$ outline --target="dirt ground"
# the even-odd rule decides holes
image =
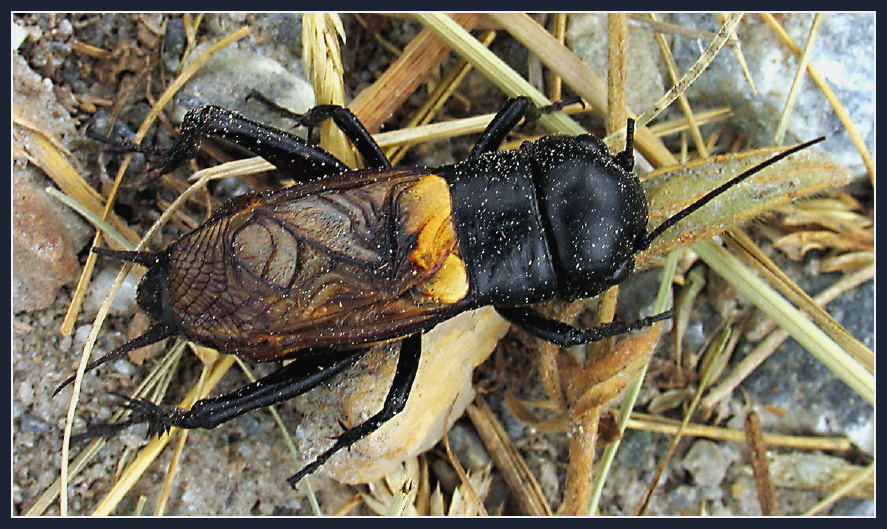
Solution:
[[[12,343],[13,515],[59,515],[58,498],[46,492],[59,477],[61,443],[70,390],[50,399],[53,388],[73,372],[103,296],[120,265],[99,258],[86,301],[68,337],[59,333],[94,234],[91,226],[42,191],[53,184],[31,154],[15,153],[14,226],[39,226],[14,254],[16,295],[13,300]],[[13,21],[26,36],[13,52],[13,106],[39,125],[55,132],[87,184],[107,193],[121,159],[84,135],[89,126],[125,138],[132,137],[153,103],[174,77],[189,40],[180,15],[92,14],[14,14]],[[807,451],[771,447],[772,462],[796,457],[798,473],[844,475],[873,461],[873,409],[790,339],[707,419],[706,423],[741,430],[748,409],[764,414],[765,430],[801,436],[848,436],[855,445],[851,451]],[[315,512],[303,489],[294,492],[285,481],[298,467],[271,414],[249,413],[214,430],[189,433],[163,514],[178,516],[311,515]],[[226,106],[241,104],[234,96],[250,86],[297,101],[299,89],[310,91],[301,64],[301,28],[299,15],[207,15],[202,20],[193,53],[242,26],[250,26],[253,35],[235,44],[226,59],[243,67],[242,77],[213,79],[211,71],[182,90],[147,136],[150,145],[168,146],[185,108],[210,102]],[[536,340],[512,329],[475,373],[474,383],[535,477],[548,504],[556,509],[564,493],[569,438],[563,430],[528,424],[511,413],[507,393],[528,402],[545,399]],[[648,512],[657,515],[761,515],[745,443],[688,436],[680,443]],[[347,41],[342,58],[349,98],[370,85],[393,61],[391,46],[403,49],[422,27],[406,17],[342,15]],[[603,515],[632,515],[667,450],[671,436],[629,428],[600,501]],[[128,393],[156,366],[173,340],[86,374],[73,428],[76,433],[109,419],[117,408],[111,392]],[[144,428],[134,427],[107,441],[73,478],[67,488],[69,514],[88,515],[107,497],[119,474],[146,442]],[[713,272],[705,270],[707,285],[697,300],[683,343],[686,351],[700,350],[730,316],[751,318],[754,308]],[[385,511],[398,484],[396,477],[373,485],[344,485],[319,472],[310,478],[322,514],[370,515]],[[635,409],[679,420],[696,381],[674,382],[669,334],[661,340]],[[146,187],[124,184],[113,212],[138,234],[144,233],[185,186],[167,182]],[[150,321],[134,304],[136,277],[129,278],[102,329],[93,355],[105,353],[146,330]],[[441,112],[440,121],[494,112],[506,98],[477,72],[471,72]],[[154,513],[174,454],[169,446],[110,512],[119,515]],[[869,280],[827,308],[866,347],[873,348],[873,284]],[[454,422],[448,439],[465,468],[481,474],[492,459],[471,420],[464,416]],[[782,269],[810,293],[820,292],[839,276],[816,271],[825,252],[812,251],[802,262],[771,252]],[[402,163],[406,165],[441,165],[465,157],[476,135],[414,147]],[[620,293],[620,316],[626,320],[649,308],[660,277],[656,270],[632,276]],[[439,485],[449,503],[460,482],[441,443],[420,457],[432,488]],[[500,469],[492,464],[483,501],[489,513],[524,515]],[[799,515],[827,494],[811,485],[785,483],[776,487],[780,514]],[[186,351],[169,383],[167,402],[176,402],[200,375],[203,363]],[[491,49],[525,74],[534,68],[523,46],[501,31]],[[155,241],[160,248],[190,228],[206,212],[193,203]],[[278,406],[284,425],[297,436],[306,434],[297,426],[316,404],[308,395],[293,406]],[[825,514],[869,516],[873,511],[873,500],[856,496],[840,500]],[[178,177],[240,155],[228,146],[217,147],[174,175]],[[384,130],[400,129],[424,100],[423,87],[385,125]],[[214,182],[208,191],[215,203],[248,190],[246,183]],[[723,153],[734,138],[747,138],[741,119],[726,119],[718,145]],[[872,192],[863,178],[847,190],[872,215]],[[223,379],[215,392],[230,391],[246,383],[236,366]],[[137,180],[151,160],[137,154],[127,176]],[[287,127],[278,115],[252,107],[260,120]],[[739,342],[732,363],[752,349],[760,337]],[[280,186],[280,178],[272,175],[253,182],[266,187]],[[585,116],[582,124],[600,133],[602,120]],[[826,478],[797,478],[798,482],[815,482],[830,491]],[[593,324],[593,302],[578,321]],[[253,366],[259,376],[271,372],[273,366]],[[72,459],[86,446],[74,445]],[[298,447],[313,440],[297,438]]]

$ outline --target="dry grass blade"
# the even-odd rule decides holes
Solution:
[[[818,87],[830,104],[846,130],[869,172],[870,181],[874,186],[875,168],[873,160],[862,138],[844,106],[840,102],[835,94],[813,66],[807,65],[807,72],[811,79]],[[802,52],[772,14],[766,13],[757,14],[768,24],[790,50],[800,57]]]
[[[711,241],[701,241],[694,244],[692,248],[710,267],[726,279],[768,316],[779,321],[780,325],[807,350],[822,362],[840,379],[869,403],[874,403],[874,377],[865,367],[839,346],[805,316],[764,282],[759,279],[734,256]]]
[[[845,451],[852,448],[851,442],[845,437],[796,436],[783,434],[764,433],[763,438],[765,443],[770,446],[777,446],[805,450]],[[670,435],[676,435],[681,427],[681,422],[652,415],[634,412],[627,424],[628,428]],[[699,437],[740,443],[745,441],[745,435],[743,431],[734,429],[693,423],[688,423],[683,427],[683,436]]]
[[[657,123],[648,127],[651,133],[658,137],[677,134],[689,130],[690,126],[689,120],[685,117],[681,118]],[[732,116],[734,111],[729,107],[722,107],[714,109],[701,111],[694,113],[693,117],[697,127],[709,123]]]
[[[528,96],[538,107],[552,104],[546,97],[477,40],[445,14],[439,13],[418,13],[413,15],[419,21],[438,35],[457,53],[470,63],[493,83],[510,96]],[[561,112],[553,112],[541,116],[538,121],[551,131],[574,135],[584,133],[584,128]],[[541,26],[533,22],[549,39],[554,39]]]
[[[748,83],[753,95],[757,95],[758,91],[750,72],[744,55],[742,51],[741,44],[735,31],[734,31],[728,44],[732,47],[734,55],[739,63],[743,73],[743,75]],[[726,13],[718,13],[717,16],[720,24],[725,24],[727,19]]]
[[[707,409],[711,409],[721,400],[731,394],[733,390],[761,364],[789,336],[788,332],[782,329],[777,329],[772,332],[741,360],[736,365],[730,373],[722,379],[718,385],[713,388],[703,400],[702,406]],[[862,270],[845,276],[813,298],[814,302],[818,305],[824,306],[835,299],[841,294],[854,288],[865,282],[874,278],[875,270],[873,265]]]
[[[694,64],[674,86],[670,89],[649,109],[643,112],[637,119],[638,126],[644,126],[664,110],[703,72],[730,38],[730,36],[742,17],[742,13],[729,15],[717,34],[708,47]]]
[[[781,145],[783,141],[792,109],[804,77],[810,58],[810,54],[818,28],[822,21],[824,16],[822,13],[817,13],[812,21],[805,46],[799,60],[796,72],[786,99],[785,105],[775,132],[773,142],[777,145]]]
[[[110,515],[119,502],[162,451],[178,428],[172,428],[169,433],[160,436],[154,439],[142,448],[135,459],[125,470],[119,479],[106,494],[91,514],[95,516],[103,516]],[[178,405],[187,408],[192,403],[206,396],[218,383],[234,362],[233,356],[227,355],[220,358],[213,367],[203,384],[195,384]]]
[[[752,410],[746,415],[745,427],[748,449],[762,514],[767,517],[777,515],[778,511],[775,490],[769,476],[769,467],[766,457],[766,446],[763,438],[760,420],[756,412]]]
[[[874,353],[855,338],[814,300],[784,274],[754,243],[742,230],[737,228],[728,233],[724,238],[730,248],[750,266],[765,277],[785,296],[802,310],[821,328],[834,340],[873,373],[874,368]]]
[[[479,493],[472,482],[459,461],[454,455],[451,448],[449,440],[449,436],[445,434],[443,438],[443,442],[446,454],[450,464],[460,479],[461,487],[454,492],[453,499],[451,503],[451,510],[457,510],[463,514],[470,515],[488,516],[488,514]],[[463,493],[467,501],[465,506],[459,505],[460,509],[453,509],[454,505],[457,505],[457,498],[460,504]],[[457,492],[461,494],[457,496]]]
[[[341,21],[337,14],[320,12],[302,14],[302,59],[315,93],[316,104],[345,105],[344,67],[341,59],[340,40],[344,42],[345,36]],[[320,135],[320,145],[348,166],[355,169],[359,166],[358,158],[344,132],[331,120],[325,120],[319,125]]]
[[[700,158],[707,158],[709,154],[701,134],[695,117],[686,95],[683,92],[678,95],[678,101],[687,122],[689,131],[696,147],[697,152]],[[679,81],[677,65],[665,38],[661,33],[657,33],[656,37],[668,72],[673,85],[677,85]],[[655,14],[649,13],[651,20],[657,21]]]
[[[812,516],[831,506],[837,500],[845,496],[865,482],[874,479],[875,464],[871,463],[870,465],[861,470],[854,476],[849,479],[820,502],[809,510],[804,513],[805,516]]]
[[[538,483],[517,451],[512,445],[508,436],[482,397],[478,394],[475,398],[474,404],[468,406],[467,411],[472,422],[500,471],[523,512],[532,516],[551,516],[552,514]]]
[[[402,55],[369,87],[356,96],[350,106],[352,110],[370,132],[377,132],[382,125],[418,87],[432,70],[439,65],[449,52],[449,46],[429,29],[421,30],[404,50]],[[446,17],[456,26],[466,32],[476,26],[480,14],[454,14],[452,18]]]

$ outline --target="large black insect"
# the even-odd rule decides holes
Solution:
[[[124,252],[95,249],[98,253],[141,264],[149,269],[138,287],[138,303],[156,322],[149,331],[89,365],[90,369],[132,350],[176,334],[252,361],[294,359],[284,368],[235,392],[197,402],[190,410],[162,407],[143,400],[126,400],[135,417],[119,426],[148,421],[151,434],[171,428],[211,428],[249,411],[288,400],[310,390],[354,363],[373,344],[402,338],[394,380],[381,410],[362,424],[346,429],[327,450],[289,479],[292,486],[335,453],[369,434],[404,408],[419,364],[422,332],[463,311],[492,304],[504,318],[533,335],[562,346],[585,344],[646,326],[670,316],[670,311],[627,324],[613,323],[583,330],[545,317],[529,306],[555,297],[569,300],[594,296],[625,279],[633,269],[634,257],[667,229],[747,177],[818,140],[789,149],[747,170],[648,232],[647,200],[633,170],[633,121],[628,122],[625,150],[614,155],[593,135],[543,137],[512,151],[496,152],[507,133],[523,119],[540,111],[525,97],[511,99],[488,126],[465,161],[436,168],[394,168],[360,122],[345,108],[323,104],[295,118],[310,129],[329,117],[347,134],[363,157],[369,169],[352,171],[329,153],[289,133],[257,123],[214,105],[189,111],[174,145],[166,151],[156,174],[168,173],[193,155],[203,135],[227,139],[267,160],[300,183],[284,190],[240,196],[221,206],[210,219],[160,252]]]

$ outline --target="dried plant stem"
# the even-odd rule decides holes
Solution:
[[[805,46],[799,60],[796,72],[794,77],[781,115],[775,132],[773,142],[777,145],[782,145],[785,135],[789,118],[809,63],[810,55],[818,28],[825,16],[821,13],[817,13],[812,21]]]
[[[620,433],[620,438],[609,445],[605,448],[598,464],[598,470],[594,478],[591,495],[587,505],[586,514],[590,516],[598,515],[599,503],[605,482],[615,456],[621,444],[621,436],[624,432],[631,417],[633,408],[641,388],[646,372],[646,368],[644,368],[629,388],[617,415],[617,426]],[[680,252],[671,252],[666,258],[663,270],[662,277],[652,313],[659,313],[664,311],[668,303],[670,291]]]
[[[728,16],[726,21],[708,47],[694,64],[674,86],[665,93],[652,107],[641,114],[637,119],[638,126],[644,126],[669,106],[679,94],[683,93],[690,84],[695,81],[708,66],[729,39],[736,26],[742,18],[742,13],[735,13]]]
[[[873,160],[863,139],[856,128],[849,114],[829,86],[812,65],[807,65],[807,72],[810,78],[817,86],[830,104],[846,130],[869,172],[870,181],[874,186],[875,170]],[[791,51],[800,56],[802,52],[797,46],[778,21],[770,13],[759,13],[758,15],[764,20]]]
[[[488,516],[485,506],[478,496],[476,491],[467,474],[459,461],[453,453],[450,445],[448,433],[443,436],[443,443],[449,462],[459,478],[462,485],[461,490],[465,492],[467,500],[472,504],[476,514],[480,516]]]
[[[804,513],[804,516],[812,516],[818,513],[832,505],[836,501],[849,493],[861,483],[874,477],[875,464],[874,462],[860,471],[843,485],[837,489],[813,507]]]
[[[706,147],[693,112],[686,95],[683,92],[678,95],[678,101],[687,123],[690,133],[695,145],[700,158],[707,158],[710,154]],[[672,83],[675,85],[679,82],[679,76],[677,66],[672,53],[664,37],[661,33],[656,33],[656,38],[668,72]],[[656,21],[657,19],[655,14],[651,13],[649,15],[650,19]]]
[[[607,82],[608,112],[605,125],[608,134],[612,134],[624,127],[627,119],[625,89],[627,78],[626,52],[628,28],[626,13],[611,13],[607,15],[608,21],[608,73]]]
[[[764,339],[735,366],[731,372],[721,379],[720,383],[709,391],[702,403],[703,408],[711,409],[721,400],[731,394],[739,384],[753,372],[790,334],[784,329],[777,329]],[[812,299],[818,305],[823,306],[834,300],[843,293],[855,288],[861,284],[874,278],[875,272],[874,266],[870,266],[851,274],[846,275]]]
[[[849,440],[844,437],[797,436],[772,433],[763,433],[765,443],[770,446],[777,446],[802,450],[820,450],[843,451],[849,450],[852,446]],[[671,435],[676,435],[680,427],[680,421],[673,420],[637,412],[633,412],[627,424],[627,428]],[[735,429],[692,423],[688,423],[683,430],[684,436],[689,436],[734,442],[745,442],[744,432]]]
[[[794,304],[803,309],[806,314],[835,341],[843,347],[872,373],[874,369],[874,353],[854,337],[813,299],[790,279],[777,265],[770,260],[741,228],[735,228],[723,236],[730,249],[763,276]]]
[[[400,145],[435,141],[465,135],[477,133],[483,131],[496,114],[491,113],[477,116],[417,126],[374,134],[373,137],[381,147],[388,147]],[[588,111],[579,102],[564,108],[560,111],[568,115]]]
[[[757,96],[758,90],[751,75],[742,50],[740,41],[735,31],[731,34],[731,38],[728,44],[732,47],[734,55],[739,63],[744,76],[749,85],[753,94]],[[725,13],[717,13],[718,22],[723,25],[726,21],[727,17]]]
[[[532,516],[551,516],[552,512],[546,501],[540,486],[520,455],[511,443],[509,437],[479,393],[475,398],[474,403],[469,405],[466,410],[474,426],[517,501],[525,513]]]
[[[553,29],[552,33],[554,38],[562,45],[565,41],[565,36],[567,20],[567,13],[555,13],[553,19]],[[555,72],[550,72],[549,97],[552,101],[560,101],[562,97],[562,78]]]
[[[600,407],[595,407],[580,417],[574,419],[569,437],[569,460],[563,502],[558,514],[568,516],[584,516],[592,492],[591,483],[593,472],[594,457],[601,411]]]
[[[868,402],[874,404],[874,376],[865,367],[839,346],[824,332],[762,280],[757,277],[734,256],[712,241],[707,240],[694,243],[691,247],[707,264],[750,300],[767,315],[779,321],[781,326],[806,349],[823,363],[839,378]]]
[[[350,108],[370,132],[377,132],[383,123],[390,117],[424,80],[427,76],[446,56],[450,50],[446,42],[429,29],[423,29],[406,47],[400,57],[370,86],[357,95],[351,103]],[[474,28],[480,16],[479,14],[455,14],[450,17],[441,13],[436,16],[446,17],[450,22],[464,31]]]
[[[649,19],[647,16],[639,13],[632,13],[628,15],[633,25],[635,25],[651,29],[659,33],[676,35],[692,39],[703,39],[707,40],[712,39],[716,36],[716,33],[706,31],[679,25]],[[735,46],[735,42],[731,40],[727,42],[727,46]]]
[[[750,410],[746,416],[745,429],[751,464],[756,485],[759,502],[763,516],[773,516],[778,514],[775,490],[769,474],[769,467],[766,456],[766,445],[763,438],[760,420],[756,412]]]

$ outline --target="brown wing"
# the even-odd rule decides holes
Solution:
[[[448,186],[441,177],[426,173],[394,172],[355,184],[352,180],[319,187],[308,193],[297,189],[240,200],[239,204],[175,243],[170,254],[170,302],[188,337],[215,344],[220,350],[256,360],[268,360],[297,349],[327,346],[342,347],[388,339],[430,325],[458,311],[468,291],[467,273],[460,257],[452,223]]]

